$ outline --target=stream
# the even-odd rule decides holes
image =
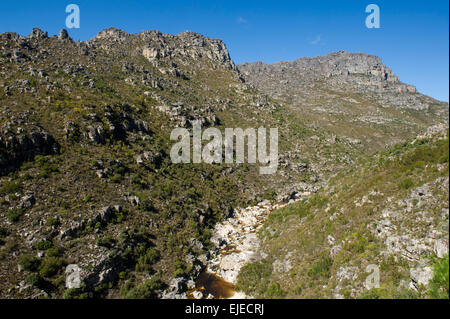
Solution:
[[[196,280],[196,288],[188,292],[188,298],[197,299],[207,298],[226,299],[242,299],[253,298],[235,290],[235,286],[239,272],[243,266],[250,262],[256,261],[266,257],[264,253],[260,251],[260,244],[257,233],[260,228],[261,228],[271,212],[299,200],[299,198],[295,198],[288,203],[273,203],[266,200],[254,206],[236,210],[234,216],[215,226],[211,241],[218,249],[217,251],[208,262],[206,269]]]

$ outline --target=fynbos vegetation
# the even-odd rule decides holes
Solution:
[[[55,37],[35,28],[28,37],[11,32],[0,35],[0,298],[161,298],[212,297],[195,290],[195,279],[218,257],[217,273],[229,276],[247,296],[273,298],[448,297],[448,258],[442,254],[448,249],[448,105],[421,94],[403,82],[375,56],[340,52],[317,58],[269,65],[258,63],[235,66],[223,41],[187,31],[174,36],[151,30],[132,35],[114,28],[103,30],[90,41],[74,42],[64,29]],[[173,162],[171,132],[177,128],[189,133],[198,124],[210,132],[224,132],[228,129],[276,129],[277,147],[267,138],[257,146],[262,152],[254,162],[252,153],[226,147],[213,161]],[[380,287],[365,289],[366,265],[379,265]],[[79,269],[80,287],[67,284],[67,269]],[[247,149],[251,143],[246,136],[240,145]],[[261,169],[271,169],[269,174],[260,174]],[[208,144],[200,140],[201,149]]]

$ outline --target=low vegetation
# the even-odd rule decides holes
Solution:
[[[273,212],[259,233],[264,252],[269,256],[264,260],[246,265],[239,274],[237,288],[250,295],[261,298],[271,298],[276,290],[278,297],[299,298],[448,298],[448,254],[443,258],[436,258],[432,244],[417,252],[412,247],[413,255],[409,256],[403,244],[410,245],[417,241],[424,242],[424,224],[437,232],[442,239],[448,238],[448,213],[449,139],[423,139],[399,144],[333,178],[328,186],[306,199]],[[411,280],[413,269],[422,269],[426,266],[433,268],[433,278],[425,288]],[[376,265],[380,273],[380,287],[367,290],[365,282],[369,273],[365,268],[370,265]],[[386,224],[393,228],[382,228]],[[389,244],[396,243],[393,249]]]

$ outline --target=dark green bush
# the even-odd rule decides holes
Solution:
[[[61,255],[62,253],[62,249],[58,247],[52,247],[47,250],[46,251],[46,256],[49,257],[57,257]]]
[[[286,292],[282,290],[280,284],[278,283],[274,283],[268,288],[267,292],[267,296],[270,298],[280,298],[284,296],[285,296]]]
[[[45,282],[40,276],[38,273],[32,273],[27,276],[26,281],[29,284],[35,287],[42,287]]]
[[[7,216],[8,216],[8,220],[13,223],[16,222],[18,222],[22,216],[24,212],[24,209],[17,207],[8,211]]]
[[[0,239],[2,239],[6,238],[9,234],[8,230],[6,228],[0,227]]]
[[[160,257],[160,255],[159,251],[155,248],[151,247],[146,250],[145,254],[140,256],[137,261],[136,267],[136,271],[142,271],[149,272],[151,271],[151,267],[153,264],[157,262]]]
[[[109,248],[113,246],[115,242],[115,240],[109,236],[104,236],[106,237],[98,238],[97,241],[97,245]]]
[[[81,288],[69,288],[71,289],[66,289],[64,292],[64,299],[89,299],[93,297],[93,295],[91,292],[87,292],[85,291]]]
[[[38,250],[46,250],[52,247],[53,245],[54,244],[50,241],[46,240],[38,242],[34,246],[34,248]]]
[[[35,271],[39,268],[40,262],[40,261],[37,257],[27,254],[23,255],[19,258],[19,263],[24,270],[29,271]]]
[[[145,199],[141,202],[140,207],[141,209],[146,212],[154,212],[156,211],[154,206],[153,205],[152,201],[148,199]]]
[[[10,182],[5,182],[0,188],[0,194],[12,194],[20,191],[21,190],[21,186],[20,183],[12,181]]]
[[[157,297],[157,293],[162,287],[162,283],[160,279],[156,277],[152,277],[144,282],[143,284],[134,287],[127,291],[125,289],[121,291],[126,299],[153,299]],[[131,287],[126,287],[129,288]]]
[[[56,217],[51,217],[46,220],[46,225],[49,226],[56,227],[60,225],[59,219]]]
[[[61,258],[57,257],[48,257],[48,256],[43,259],[39,268],[39,272],[41,276],[46,278],[50,278],[56,275],[62,267],[64,262]]]
[[[184,262],[180,261],[176,261],[175,264],[175,268],[176,268],[174,272],[173,277],[183,277],[190,273],[191,267],[185,264]]]

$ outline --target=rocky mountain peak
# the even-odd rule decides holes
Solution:
[[[58,39],[59,38],[61,40],[68,39],[69,37],[68,31],[65,29],[61,29],[59,33]]]
[[[29,36],[27,37],[30,39],[43,39],[48,38],[48,32],[45,32],[38,28],[33,28],[33,29]]]
[[[312,95],[313,90],[325,87],[329,90],[338,91],[351,91],[357,93],[373,93],[378,94],[385,104],[401,108],[407,108],[419,110],[427,109],[435,102],[431,99],[418,97],[415,86],[402,83],[389,67],[385,65],[379,57],[363,53],[352,53],[344,51],[339,51],[323,56],[309,58],[305,57],[292,61],[287,61],[270,64],[261,62],[253,63],[245,63],[239,66],[239,70],[249,83],[266,92],[271,92],[273,97],[291,100],[295,99],[299,103],[303,103],[305,98]],[[324,93],[316,92],[316,95]]]
[[[280,62],[269,65],[262,62],[252,63],[243,63],[240,67],[244,74],[249,74],[251,69],[257,71],[279,72],[284,74],[293,72],[296,76],[312,78],[355,75],[365,75],[377,78],[381,81],[395,82],[399,82],[399,78],[392,72],[392,70],[384,65],[379,57],[362,53],[352,53],[344,51],[330,53],[325,56],[320,56],[311,58],[305,57],[292,61],[285,62]]]
[[[110,27],[112,28],[105,29],[99,32],[94,38],[95,39],[103,39],[118,40],[122,40],[129,34],[124,31],[116,28],[114,27]]]
[[[142,31],[140,36],[146,44],[145,48],[143,50],[143,55],[152,62],[158,59],[167,58],[187,57],[197,60],[203,57],[207,57],[211,60],[216,61],[225,66],[226,68],[235,70],[236,67],[230,56],[227,48],[222,40],[209,38],[197,33],[190,31],[185,31],[177,35],[165,34],[158,31]]]

